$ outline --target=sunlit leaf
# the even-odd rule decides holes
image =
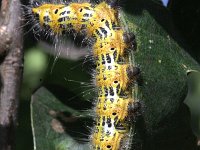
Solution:
[[[187,104],[190,109],[191,117],[191,123],[192,129],[194,133],[197,137],[199,140],[200,138],[200,72],[194,71],[190,71],[188,74],[188,88],[189,86],[188,94],[184,102]]]

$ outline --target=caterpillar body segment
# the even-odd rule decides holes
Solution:
[[[115,87],[116,89],[116,93],[119,94],[122,92],[120,91],[127,91],[128,85],[132,82],[129,77],[128,74],[130,72],[129,67],[130,69],[130,65],[128,64],[119,65],[119,64],[112,66],[112,64],[109,64],[111,65],[97,67],[96,70],[96,83],[97,87],[106,86],[110,87],[108,86]],[[103,72],[104,74],[101,73]]]
[[[92,4],[88,3],[72,3],[68,5],[60,4],[54,5],[56,4],[44,4],[38,7],[33,8],[32,11],[35,16],[39,16],[38,20],[42,28],[50,28],[54,33],[58,33],[59,34],[63,32],[61,31],[64,31],[72,29],[78,32],[83,29],[87,29],[87,36],[89,37],[93,34],[97,36],[99,35],[97,30],[101,31],[100,30],[109,23],[103,21],[105,20],[109,20],[111,26],[111,22],[116,22],[115,11],[114,9],[109,9],[109,5],[108,5],[104,2],[94,7]],[[98,12],[100,13],[95,13]]]
[[[116,101],[112,101],[114,100],[112,98],[108,99],[106,99],[102,97],[98,97],[96,109],[96,113],[101,114],[104,116],[106,115],[113,119],[117,116],[116,121],[121,121],[125,120],[128,115],[129,107],[129,105],[133,103],[133,100],[128,98],[129,97],[125,98],[126,97],[122,98],[118,97],[117,96]],[[105,106],[103,102],[102,104],[102,101],[106,101],[108,106]]]
[[[67,32],[76,31],[74,32],[84,34],[88,39],[92,39],[92,43],[93,55],[96,67],[95,78],[96,86],[98,94],[95,109],[96,117],[94,130],[91,136],[91,149],[96,150],[126,150],[130,148],[130,145],[126,145],[131,142],[131,136],[130,134],[132,125],[131,120],[133,104],[135,103],[136,99],[132,95],[130,84],[136,81],[136,77],[139,73],[139,69],[131,63],[128,56],[129,50],[136,47],[134,39],[134,36],[127,33],[123,29],[118,18],[118,11],[113,3],[107,4],[104,0],[101,3],[94,5],[90,3],[70,3],[66,5],[64,4],[41,4],[35,3],[32,12],[36,20],[40,25],[43,30],[50,30],[55,34],[61,35]]]

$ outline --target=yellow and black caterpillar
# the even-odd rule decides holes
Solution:
[[[129,144],[131,137],[130,132],[132,124],[131,116],[134,116],[134,103],[136,102],[136,98],[132,96],[132,90],[131,83],[136,82],[136,78],[139,73],[139,69],[131,64],[129,58],[129,49],[135,49],[136,45],[134,37],[126,32],[122,27],[118,16],[119,14],[117,6],[116,6],[111,3],[103,1],[98,4],[92,4],[88,2],[82,3],[55,4],[45,3],[41,4],[35,0],[33,3],[32,12],[34,19],[40,27],[41,30],[58,35],[62,35],[68,32],[74,32],[83,34],[90,41],[92,41],[93,57],[96,65],[95,80],[98,95],[96,100],[95,111],[96,115],[95,122],[95,126],[91,136],[91,149],[98,150],[123,150],[131,148]]]

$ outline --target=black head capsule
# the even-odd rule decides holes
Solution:
[[[33,8],[37,8],[37,7],[41,6],[41,3],[37,1],[34,0],[32,4]]]
[[[128,46],[129,44],[129,48],[135,50],[136,50],[136,42],[135,35],[132,33],[124,33],[123,35],[123,39],[125,43],[127,43]]]

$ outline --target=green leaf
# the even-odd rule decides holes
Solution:
[[[188,74],[188,85],[189,89],[188,90],[188,94],[184,102],[186,103],[190,110],[191,116],[191,123],[192,129],[194,133],[197,137],[199,140],[200,138],[200,72],[194,71],[190,71]]]
[[[31,113],[32,127],[34,143],[34,149],[37,150],[72,150],[82,148],[82,150],[88,150],[89,148],[87,144],[80,143],[74,138],[67,133],[66,125],[67,121],[65,122],[67,119],[70,125],[70,121],[76,120],[76,117],[80,116],[81,114],[75,110],[71,108],[64,105],[50,93],[45,88],[41,88],[32,96],[31,109]],[[71,114],[72,115],[68,118],[61,112],[66,112]]]
[[[140,100],[143,105],[143,124],[139,124],[138,129],[142,126],[145,133],[142,138],[145,142],[145,144],[143,143],[144,148],[164,150],[165,149],[192,149],[196,147],[196,140],[190,129],[189,122],[189,114],[186,107],[182,104],[187,92],[187,77],[186,75],[188,70],[200,70],[199,64],[179,45],[180,44],[178,37],[172,27],[172,23],[168,12],[163,8],[148,1],[144,0],[138,1],[136,0],[129,5],[125,11],[124,15],[127,25],[131,32],[135,32],[137,44],[137,52],[133,52],[135,63],[140,67],[141,71],[142,82],[140,85],[139,90]],[[185,138],[187,136],[189,140]]]

